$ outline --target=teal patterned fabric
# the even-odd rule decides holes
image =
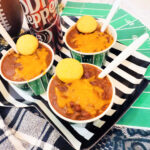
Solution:
[[[91,150],[97,150],[101,149],[106,150],[149,150],[150,148],[150,130],[138,129],[124,127],[120,127],[114,126],[111,131],[109,131],[107,135],[105,135],[98,144],[94,146]]]

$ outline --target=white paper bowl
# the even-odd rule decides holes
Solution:
[[[53,78],[57,75],[54,75],[51,79],[48,86],[47,95],[48,103],[53,112],[59,117],[64,120],[71,123],[79,123],[81,124],[88,123],[96,121],[96,120],[101,118],[109,111],[112,106],[114,100],[115,90],[114,86],[113,85],[109,75],[107,75],[107,76],[111,83],[113,91],[112,96],[111,102],[110,103],[106,110],[101,114],[96,117],[92,118],[93,119],[83,120],[73,120],[66,117],[65,117],[55,110],[55,109],[51,103],[51,100],[49,98],[49,94],[50,86],[52,82]],[[103,70],[97,66],[96,66],[92,64],[86,63],[81,63],[84,64],[88,64],[93,66],[99,69],[99,70]]]

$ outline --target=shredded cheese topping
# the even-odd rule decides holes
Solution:
[[[113,42],[113,37],[107,33],[103,33],[99,31],[95,31],[95,32],[87,34],[77,33],[73,36],[75,37],[71,39],[71,42],[74,43],[76,48],[75,49],[81,52],[89,53],[102,51],[103,50],[109,47]]]
[[[79,104],[83,110],[84,110],[90,113],[92,115],[90,116],[95,116],[95,115],[100,108],[105,104],[107,103],[105,99],[104,101],[102,98],[103,89],[99,88],[101,87],[91,85],[90,82],[93,81],[93,78],[88,78],[90,79],[80,79],[73,81],[71,85],[68,85],[68,90],[64,92],[59,91],[59,90],[56,86],[55,89],[55,94],[56,92],[58,106],[62,108],[67,106],[68,113],[73,113],[73,111],[70,105],[70,102],[74,102],[75,104]],[[108,102],[109,104],[109,101]]]
[[[45,47],[41,47],[43,48],[38,48],[34,54],[30,55],[21,55],[15,54],[15,55],[17,59],[16,58],[16,63],[20,64],[20,66],[15,69],[15,71],[14,80],[20,78],[24,79],[25,80],[29,80],[39,75],[46,70],[47,66],[46,60],[49,52],[47,51]]]

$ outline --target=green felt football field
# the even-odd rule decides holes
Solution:
[[[141,35],[146,32],[150,33],[150,30],[146,27],[137,19],[125,11],[121,9],[120,8],[113,18],[111,22],[111,25],[117,30],[118,40],[121,43],[127,46],[135,39]],[[150,83],[148,86],[136,101],[124,115],[118,122],[117,124],[119,125],[123,125],[141,127],[146,127],[150,128]],[[62,13],[62,15],[69,16],[74,16],[91,15],[97,18],[106,18],[107,14],[108,14],[110,9],[111,9],[111,5],[107,4],[95,3],[87,3],[71,2],[67,2],[67,3]],[[137,51],[150,58],[150,39],[148,39]],[[150,80],[150,66],[149,66],[144,76],[148,79]]]

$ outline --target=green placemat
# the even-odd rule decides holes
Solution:
[[[118,40],[121,43],[127,46],[135,39],[141,35],[146,32],[150,33],[150,30],[142,24],[139,20],[135,18],[125,11],[121,9],[120,8],[113,18],[111,22],[111,25],[117,30]],[[122,125],[134,126],[141,127],[150,127],[150,123],[149,119],[150,113],[150,83],[148,86],[137,100],[128,111],[119,121],[117,124]],[[106,18],[107,14],[108,14],[110,9],[111,9],[111,5],[107,4],[95,3],[87,3],[71,2],[67,2],[67,3],[62,13],[62,15],[70,16],[74,16],[91,15],[97,18]],[[137,51],[150,58],[150,39],[148,39]],[[145,74],[145,78],[149,79],[150,81],[150,66],[149,66],[146,73]]]

